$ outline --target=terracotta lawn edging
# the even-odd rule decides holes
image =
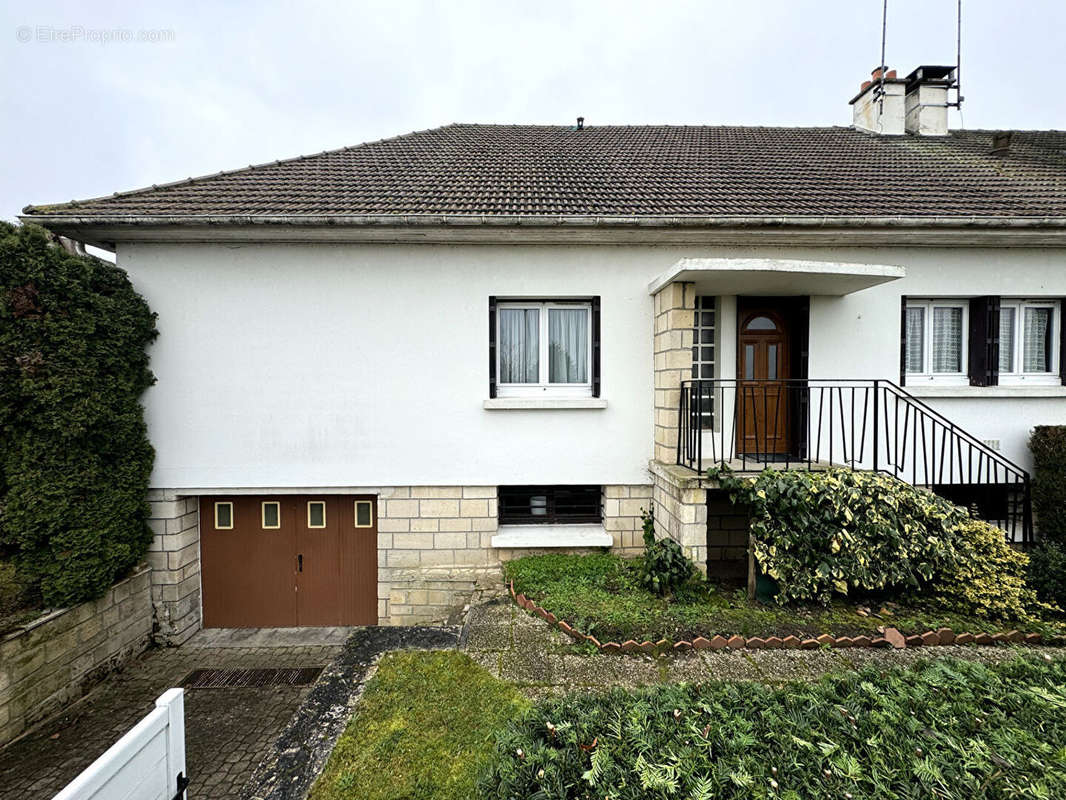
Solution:
[[[754,649],[817,649],[822,647],[845,648],[892,648],[901,649],[927,646],[1016,644],[1037,645],[1043,644],[1057,646],[1063,644],[1062,636],[1049,637],[1046,641],[1040,633],[1023,633],[1017,630],[993,633],[956,633],[947,627],[917,635],[905,635],[893,627],[886,628],[882,635],[875,637],[861,635],[852,637],[823,634],[817,637],[802,639],[796,636],[749,637],[716,635],[709,639],[702,637],[674,642],[663,639],[656,642],[627,640],[621,643],[611,641],[603,643],[593,636],[582,632],[529,599],[524,594],[515,592],[513,579],[508,584],[511,598],[522,608],[541,618],[551,626],[556,627],[579,643],[587,643],[604,653],[623,654],[633,653],[680,652],[691,650]]]

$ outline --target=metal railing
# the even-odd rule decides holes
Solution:
[[[1032,542],[1030,474],[891,381],[875,379],[804,379],[770,380],[709,379],[683,381],[679,407],[677,463],[703,474],[709,467],[723,465],[738,471],[760,470],[768,466],[812,470],[835,466],[886,473],[968,507],[976,507],[981,517],[1004,529],[1010,541]]]

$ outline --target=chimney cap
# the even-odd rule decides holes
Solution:
[[[923,65],[918,67],[905,77],[908,93],[919,84],[935,82],[950,86],[955,83],[956,65]]]

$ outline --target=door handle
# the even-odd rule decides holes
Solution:
[[[302,573],[303,569],[302,570],[303,562],[303,558],[302,554],[298,554],[297,561],[298,559],[298,572]]]

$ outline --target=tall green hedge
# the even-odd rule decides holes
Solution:
[[[70,254],[50,241],[48,234],[40,228],[0,223],[0,534],[0,557],[13,560],[22,580],[38,590],[47,606],[67,605],[96,597],[143,558],[151,539],[146,496],[154,452],[148,440],[140,397],[153,380],[145,347],[156,337],[155,317],[121,269],[95,258]]]
[[[1032,490],[1032,501],[1037,525],[1041,538],[1066,545],[1066,426],[1036,426],[1031,435],[1029,444],[1034,460],[1034,472]]]

